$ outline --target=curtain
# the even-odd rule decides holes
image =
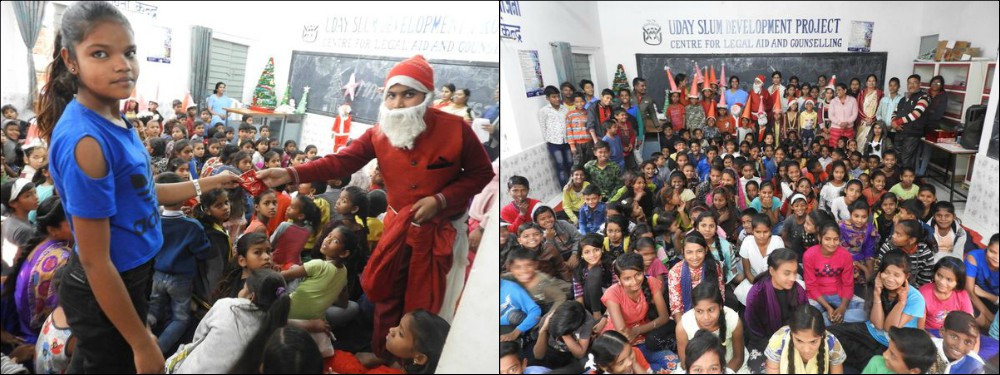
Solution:
[[[570,44],[565,42],[551,42],[555,64],[557,72],[557,77],[558,81],[556,86],[557,88],[564,82],[569,82],[576,86],[578,81],[573,64],[572,52]]]
[[[27,56],[29,73],[28,108],[32,107],[36,98],[37,88],[36,90],[37,83],[32,50],[37,41],[42,24],[46,2],[44,1],[14,1],[12,5],[18,24],[21,37],[27,48]]]
[[[192,29],[192,37],[190,93],[195,103],[197,103],[199,113],[204,107],[207,94],[207,86],[210,57],[210,51],[212,36],[212,29],[201,26],[194,26]]]

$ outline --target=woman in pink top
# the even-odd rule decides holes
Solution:
[[[838,83],[836,90],[836,97],[830,101],[829,108],[829,118],[831,122],[830,133],[828,144],[832,147],[836,147],[837,141],[842,137],[853,138],[854,134],[853,126],[858,116],[858,102],[855,98],[851,98],[846,95],[847,87],[842,83]]]
[[[949,257],[945,257],[937,262],[933,270],[933,282],[923,285],[919,290],[925,301],[926,306],[925,325],[926,330],[940,330],[948,313],[952,311],[963,311],[973,315],[973,308],[972,303],[965,289],[966,275],[964,264],[960,259]]]

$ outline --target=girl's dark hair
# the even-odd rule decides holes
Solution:
[[[266,342],[260,352],[248,347],[243,356],[230,372],[235,374],[244,373],[285,374],[322,374],[324,362],[316,342],[308,332],[295,326],[288,325],[277,329]]]
[[[157,137],[149,138],[146,141],[152,150],[151,157],[165,157],[166,142],[163,138]]]
[[[387,200],[387,196],[384,190],[379,189],[368,192],[368,204],[369,204],[367,216],[370,217],[377,217],[382,214],[385,213],[388,206]]]
[[[956,281],[955,291],[962,291],[966,290],[966,271],[964,262],[957,258],[946,256],[939,260],[935,265],[931,274],[934,275],[941,269],[948,269],[955,275]]]
[[[260,359],[265,345],[276,330],[287,324],[290,307],[290,291],[285,291],[286,283],[283,277],[278,272],[268,269],[261,269],[251,272],[246,281],[246,288],[254,294],[252,303],[258,310],[266,312],[260,328],[250,341],[237,364],[233,369],[235,373],[256,373],[259,367]],[[253,368],[239,368],[248,365]]]
[[[312,255],[313,259],[325,259],[321,251],[323,240],[329,236],[334,230],[339,230],[344,239],[343,247],[350,251],[348,257],[342,261],[348,273],[347,280],[347,286],[351,301],[361,297],[362,292],[360,282],[360,276],[370,256],[368,249],[366,238],[360,237],[357,233],[335,223],[331,222],[323,228],[322,232],[316,239],[316,245],[314,246]]]
[[[264,234],[256,232],[252,232],[240,236],[236,244],[236,250],[237,256],[228,261],[220,279],[215,289],[212,294],[212,301],[213,301],[233,295],[234,289],[242,277],[243,268],[239,265],[238,256],[246,257],[251,246],[268,242],[268,237]]]
[[[920,222],[916,220],[904,220],[897,223],[896,225],[902,228],[904,234],[917,240],[918,243],[923,241],[923,238],[925,238],[924,228]]]
[[[789,362],[786,374],[795,374],[795,358],[796,352],[794,348],[794,338],[790,336],[792,333],[804,330],[810,330],[820,338],[820,345],[816,355],[818,374],[824,374],[828,363],[826,344],[827,339],[826,334],[826,326],[822,314],[815,308],[807,304],[802,305],[795,309],[789,322],[789,329],[790,327],[788,342]]]
[[[618,225],[621,230],[623,235],[623,239],[630,237],[629,226],[629,221],[623,216],[619,215],[615,215],[607,218],[605,228],[605,236],[608,228],[608,224],[614,224]]]
[[[599,335],[590,345],[590,352],[593,357],[594,362],[598,367],[598,373],[604,373],[599,367],[607,367],[614,363],[618,356],[626,347],[630,346],[627,338],[620,333],[612,330],[613,331],[606,331]]]
[[[849,169],[846,165],[842,160],[832,162],[832,166],[830,170],[830,178],[832,182],[833,178],[833,174],[838,167],[844,169],[844,176],[842,181],[850,178]],[[846,184],[845,187],[846,189]]]
[[[60,200],[58,196],[52,195],[40,203],[36,211],[37,215],[33,233],[32,236],[19,253],[19,255],[14,261],[9,273],[14,279],[8,280],[4,284],[2,290],[2,295],[6,296],[14,291],[15,286],[18,275],[25,262],[39,245],[48,237],[50,228],[59,228],[67,219]]]
[[[166,169],[166,171],[171,172],[176,172],[176,169],[181,166],[185,166],[189,164],[183,160],[179,158],[176,157],[169,160]]]
[[[634,245],[634,248],[636,251],[641,248],[652,248],[655,253],[655,248],[656,244],[654,240],[650,238],[642,237],[637,239]]]
[[[296,197],[300,202],[302,206],[302,211],[304,215],[304,222],[311,227],[310,235],[316,235],[322,230],[321,223],[321,212],[312,199],[306,196],[300,195]]]
[[[572,334],[584,324],[587,312],[582,304],[574,300],[569,300],[564,302],[552,311],[548,330],[551,338],[557,340],[563,336]]]
[[[127,18],[114,6],[107,2],[77,2],[66,9],[62,16],[62,23],[56,34],[53,46],[52,60],[47,70],[47,83],[39,94],[36,108],[38,128],[43,139],[49,141],[55,126],[68,104],[77,93],[79,82],[75,74],[70,73],[68,66],[61,56],[62,48],[68,49],[69,60],[77,60],[76,47],[98,24],[107,21],[115,22],[123,26],[131,32],[131,25]]]
[[[422,309],[418,309],[409,313],[412,318],[412,323],[410,326],[413,336],[414,350],[427,356],[427,360],[424,365],[419,365],[412,363],[404,366],[407,374],[433,374],[440,359],[444,344],[450,330],[450,324],[440,317]]]
[[[846,196],[846,189],[852,185],[856,185],[857,189],[858,187],[859,192],[863,190],[863,185],[861,181],[857,179],[850,179],[841,191],[839,195],[842,196]],[[864,199],[858,199],[860,201]]]
[[[218,94],[218,91],[220,87],[225,85],[225,83],[221,81],[220,81],[216,83],[214,88],[213,90],[213,94]]]
[[[696,241],[696,243],[705,247],[707,254],[712,255],[708,270],[712,277],[717,277],[715,266],[717,261],[721,261],[721,258],[717,260],[712,253],[712,247],[708,245],[708,240],[697,231],[698,226],[703,220],[712,219],[718,229],[718,218],[712,211],[708,210],[699,214],[694,222],[694,231],[692,236],[688,236],[688,240],[692,237],[701,237],[701,241]],[[723,251],[722,246],[722,238],[715,232],[715,239],[712,244],[720,253]],[[705,261],[709,261],[708,256]],[[685,243],[688,241],[686,238]]]
[[[238,145],[241,150],[247,145],[250,145],[255,151],[256,149],[257,143],[252,140],[245,140],[241,142]]]
[[[818,227],[817,236],[821,241],[822,236],[829,231],[834,231],[839,238],[841,234],[839,225],[834,222],[827,222],[822,225]]]
[[[785,248],[781,248],[774,251],[768,256],[767,261],[768,269],[773,269],[777,270],[781,265],[790,262],[795,262],[796,266],[798,267],[799,258],[797,253],[793,250]],[[790,291],[789,301],[797,301],[796,290],[793,285],[793,287]],[[760,283],[768,274],[768,270],[766,270],[754,278]]]
[[[949,213],[954,216],[956,215],[955,208],[954,204],[948,201],[939,201],[934,204],[932,211],[932,214],[936,214],[939,211],[943,210]],[[36,173],[36,180],[37,176],[41,173]],[[958,225],[953,223],[953,227]],[[36,186],[40,184],[36,182]],[[41,172],[41,169],[38,170]]]
[[[908,280],[912,270],[912,265],[908,256],[902,251],[898,249],[894,249],[883,255],[881,260],[878,264],[878,268],[875,277],[881,277],[880,275],[885,272],[888,266],[895,266],[902,269]],[[869,314],[873,306],[874,298],[881,298],[883,308],[886,314],[891,310],[892,304],[888,297],[889,291],[884,288],[880,296],[873,296],[873,298],[867,298],[866,307],[866,312]]]
[[[364,236],[367,237],[370,230],[368,227],[367,220],[363,220],[369,216],[369,206],[368,193],[362,188],[355,186],[347,186],[342,191],[347,193],[350,203],[354,206],[358,208],[358,212],[354,215],[361,218]],[[365,242],[364,248],[367,252],[367,242]]]
[[[269,194],[276,194],[274,190],[272,189],[265,189],[258,195],[253,199],[254,203],[255,206],[259,204],[260,204],[264,197],[268,195]]]
[[[239,162],[240,162],[245,159],[251,159],[252,161],[252,154],[249,153],[245,151],[238,151],[232,158],[229,162],[228,164],[234,167],[239,168],[238,166]]]
[[[36,187],[43,185],[47,180],[43,173],[49,171],[49,163],[46,163],[39,167],[36,171],[31,181]]]
[[[512,188],[515,185],[521,185],[525,186],[525,188],[530,190],[530,185],[528,179],[522,176],[515,175],[508,178],[507,185],[508,190]]]
[[[768,228],[771,228],[773,224],[771,223],[770,218],[763,214],[759,213],[753,215],[751,219],[751,228],[755,228],[759,225],[763,225]]]
[[[268,150],[263,156],[265,163],[269,160],[275,157],[279,157],[280,159],[280,155],[277,151],[273,150]]]
[[[235,155],[241,151],[239,147],[235,145],[229,144],[225,144],[219,152],[220,160],[223,164],[230,165],[234,155]]]
[[[194,207],[193,211],[195,216],[207,226],[209,226],[216,223],[216,219],[209,214],[209,210],[212,205],[221,198],[225,198],[231,204],[231,200],[228,196],[228,192],[224,189],[216,189],[203,194],[200,203]],[[232,208],[231,210],[231,216],[232,214]]]
[[[644,275],[645,270],[644,263],[642,256],[634,252],[630,252],[622,255],[617,258],[614,263],[614,273],[620,278],[623,271],[628,270],[637,271],[640,275]],[[652,292],[647,280],[644,276],[641,285],[642,293],[647,300],[648,310],[646,315],[647,319],[651,321],[655,319],[659,316],[656,306],[654,302]]]
[[[180,140],[174,142],[170,157],[172,158],[179,157],[180,152],[187,147],[192,146],[192,142],[188,140]]]
[[[706,353],[713,352],[717,355],[720,361],[720,366],[724,369],[726,365],[726,351],[719,337],[714,334],[704,330],[698,330],[695,334],[693,338],[689,340],[685,348],[685,358],[684,369],[690,369],[692,365]]]
[[[808,214],[806,218],[810,218],[813,222],[818,231],[817,233],[818,235],[820,229],[827,224],[832,223],[836,226],[836,222],[830,213],[819,209],[817,209]]]
[[[283,145],[283,148],[287,148],[289,146],[296,146],[297,148],[297,142],[293,140],[286,140]]]
[[[601,250],[600,266],[602,270],[602,278],[601,282],[603,287],[609,287],[612,281],[611,274],[613,271],[613,261],[608,252]],[[582,258],[583,246],[590,246],[599,249],[603,249],[604,237],[597,233],[591,233],[584,236],[580,241],[577,250]],[[582,284],[584,281],[584,272],[588,267],[587,262],[581,259],[575,271],[575,278]]]
[[[876,206],[872,208],[877,212],[883,213],[882,208],[883,203],[887,200],[892,200],[898,204],[899,201],[897,195],[891,192],[885,192],[878,201]]]
[[[544,205],[539,204],[541,205],[536,206],[532,216],[532,219],[536,224],[538,220],[538,216],[543,213],[547,212],[553,215],[553,218],[555,218],[555,214],[553,210],[549,207]]]
[[[858,210],[862,210],[866,212],[866,213],[870,212],[870,207],[867,202],[867,201],[864,197],[860,197],[848,207],[850,213]],[[856,181],[855,179],[851,181]]]
[[[716,280],[703,278],[701,283],[693,288],[691,294],[691,302],[693,307],[698,301],[708,300],[719,305],[719,331],[720,337],[728,336],[725,306],[723,298],[723,292],[720,290]],[[739,322],[733,322],[734,325]],[[722,348],[725,348],[724,343]]]
[[[304,148],[303,152],[308,153],[311,149],[319,151],[318,150],[317,146],[313,145],[308,145]]]

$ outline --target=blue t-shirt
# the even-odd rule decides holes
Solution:
[[[1000,271],[996,270],[990,270],[984,249],[971,251],[966,258],[971,258],[975,259],[976,265],[971,264],[967,259],[965,263],[966,267],[966,274],[971,277],[975,278],[976,284],[985,290],[995,295],[1000,294]]]
[[[603,141],[609,144],[610,150],[610,160],[617,163],[621,169],[624,169],[624,162],[623,147],[621,141],[621,137],[617,136],[613,137],[609,135],[604,135]]]
[[[759,213],[765,213],[762,207],[762,202],[759,196],[750,203],[750,207],[754,209]],[[772,203],[771,210],[774,211],[779,211],[781,207],[781,201],[777,198],[772,196],[771,201],[772,199]]]
[[[905,324],[903,328],[917,328],[918,320],[925,316],[925,300],[919,291],[910,284],[906,304],[902,313],[912,317],[909,322]],[[882,345],[888,347],[889,345],[889,340],[887,331],[876,329],[870,320],[865,323],[871,336]]]
[[[746,104],[749,97],[749,93],[745,90],[739,89],[734,93],[727,88],[724,92],[725,97],[727,105],[731,106],[735,104],[739,104],[742,109]]]
[[[510,325],[509,314],[515,311],[520,311],[526,314],[525,318],[516,328],[522,332],[528,332],[538,323],[541,315],[541,310],[528,293],[518,283],[501,278],[500,283],[500,325]]]
[[[226,96],[220,97],[212,93],[207,99],[207,104],[213,113],[226,113],[224,108],[233,107],[233,99]],[[206,130],[219,121],[226,125],[225,119],[216,115],[212,115],[211,124],[206,124]]]
[[[150,159],[136,133],[128,122],[128,128],[115,125],[74,100],[67,105],[53,132],[49,153],[51,174],[71,227],[73,217],[93,219],[109,218],[110,230],[110,257],[118,272],[124,272],[144,264],[154,257],[162,246],[163,238],[160,228],[160,215],[157,208],[158,204],[150,166]],[[94,179],[86,175],[79,167],[74,155],[76,146],[86,136],[96,140],[102,150],[107,168],[107,173],[103,178]]]

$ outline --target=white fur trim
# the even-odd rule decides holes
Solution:
[[[388,93],[389,89],[396,84],[401,84],[412,88],[418,91],[431,94],[432,90],[426,87],[421,83],[415,79],[411,77],[403,75],[397,75],[388,79],[385,84],[385,89],[383,97],[383,100]]]

